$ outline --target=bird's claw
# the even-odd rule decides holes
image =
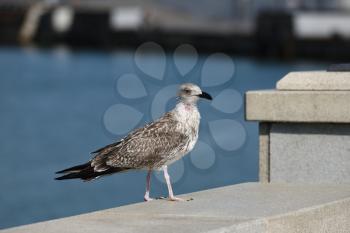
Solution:
[[[171,197],[169,197],[168,200],[171,201],[185,201],[185,199],[180,198],[173,196]]]
[[[162,197],[157,197],[156,200],[161,200],[176,201],[190,201],[194,200],[192,197],[188,199],[184,199],[176,197],[175,196],[166,198],[167,197],[160,196]]]
[[[186,201],[191,201],[194,199],[192,197],[188,199],[184,199],[180,198],[173,196],[175,197],[169,197],[168,200],[171,201],[181,201],[179,202]]]
[[[148,197],[144,197],[144,201],[146,202],[154,200],[153,198]]]

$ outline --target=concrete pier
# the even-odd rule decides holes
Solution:
[[[302,185],[246,183],[182,195],[186,198],[193,198],[193,201],[179,202],[172,202],[161,200],[137,204],[65,218],[0,231],[2,233],[59,233],[63,232],[70,233],[100,233],[119,232],[123,233],[140,232],[148,233],[175,232],[213,232],[258,233],[290,233],[294,232],[303,233],[318,232],[316,233],[329,232],[346,233],[350,227],[350,186],[344,185]]]

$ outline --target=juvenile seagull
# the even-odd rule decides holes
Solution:
[[[91,160],[86,163],[57,172],[66,174],[56,178],[56,180],[73,179],[79,178],[85,181],[91,180],[101,176],[133,169],[148,169],[146,181],[146,191],[143,200],[148,201],[152,200],[149,195],[150,191],[150,179],[152,170],[163,169],[165,179],[167,184],[169,195],[169,200],[174,201],[182,200],[174,196],[167,168],[168,165],[179,159],[192,150],[197,141],[200,119],[200,114],[197,107],[197,101],[201,98],[212,100],[212,97],[207,93],[202,91],[197,85],[190,83],[186,83],[179,86],[178,97],[179,101],[173,110],[164,114],[161,118],[140,128],[133,131],[121,140],[112,144],[106,146],[93,152],[94,156]]]

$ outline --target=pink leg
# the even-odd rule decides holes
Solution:
[[[171,187],[170,177],[168,173],[167,166],[165,166],[163,167],[164,177],[165,179],[167,184],[169,195],[169,200],[172,201],[184,201],[183,199],[175,197],[173,193],[172,186]]]
[[[149,170],[147,174],[146,183],[146,191],[144,197],[144,201],[149,201],[153,200],[153,199],[149,197],[150,189],[150,182],[151,174],[152,170]]]

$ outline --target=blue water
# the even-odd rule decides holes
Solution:
[[[106,111],[115,104],[125,104],[141,113],[141,117],[135,120],[135,125],[140,126],[152,119],[151,105],[159,90],[173,84],[189,81],[201,84],[202,68],[215,76],[225,73],[225,68],[205,65],[208,55],[204,54],[200,55],[194,68],[182,78],[174,63],[173,56],[169,51],[165,56],[164,79],[155,79],[146,74],[134,62],[134,51],[114,51],[109,53],[93,51],[71,51],[60,48],[50,50],[14,48],[0,48],[0,228],[4,228],[88,212],[142,201],[145,183],[145,171],[130,172],[107,177],[91,182],[72,181],[60,182],[54,180],[54,172],[61,169],[87,161],[90,157],[90,152],[121,137],[106,122]],[[198,153],[214,153],[214,161],[199,161],[186,156],[183,161],[184,168],[180,168],[180,174],[173,186],[176,194],[184,193],[237,183],[258,180],[258,130],[256,122],[244,122],[244,106],[240,106],[239,94],[236,100],[232,100],[236,107],[232,113],[226,113],[220,110],[230,110],[230,105],[225,104],[218,110],[207,102],[202,102],[200,106],[203,117],[201,127],[200,140],[206,144],[209,150],[198,150]],[[216,86],[210,86],[206,88],[214,97],[226,89],[232,89],[243,95],[248,90],[273,88],[277,80],[290,71],[303,70],[325,69],[327,65],[314,62],[290,62],[268,61],[231,56],[234,63],[234,74],[231,78]],[[215,141],[208,122],[221,119],[231,119],[244,128],[245,138],[241,143],[239,137],[232,136],[232,143],[237,143],[237,148],[227,148],[231,136],[216,132],[219,142]],[[116,87],[118,78],[127,73],[134,74],[141,80],[141,86],[147,93],[142,92],[142,98],[130,99],[123,97],[123,92]],[[152,177],[152,196],[163,196],[168,194],[159,174]],[[167,110],[175,103],[171,98],[166,104]],[[212,165],[204,169],[199,168],[208,164]]]

